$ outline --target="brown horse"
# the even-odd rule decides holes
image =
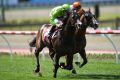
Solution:
[[[78,28],[76,28],[75,36],[75,40],[76,44],[75,42],[75,48],[73,52],[74,54],[79,53],[83,60],[83,63],[80,65],[79,66],[80,68],[84,66],[87,62],[86,53],[85,49],[86,45],[86,39],[85,35],[86,33],[86,29],[89,27],[91,27],[95,29],[98,27],[98,23],[94,16],[90,11],[91,10],[87,11],[81,16],[80,20],[82,23],[81,27],[80,25],[79,27],[77,24]],[[65,66],[63,62],[61,66],[61,67],[65,69]],[[76,74],[76,70],[74,68],[72,72],[72,73]]]
[[[42,26],[42,28],[38,31],[36,39],[36,47],[35,54],[37,61],[37,65],[35,71],[36,73],[40,72],[41,74],[40,70],[39,57],[39,53],[44,47],[48,47],[50,52],[49,51],[50,57],[51,57],[53,61],[54,67],[53,71],[54,73],[53,77],[56,78],[58,67],[59,69],[59,60],[61,56],[65,56],[65,54],[67,59],[66,63],[67,61],[67,66],[71,66],[67,69],[71,70],[72,68],[73,58],[73,54],[75,46],[75,33],[76,29],[75,26],[76,28],[75,23],[78,22],[74,19],[76,19],[73,13],[71,13],[69,17],[64,20],[65,23],[63,24],[66,25],[62,27],[63,29],[61,30],[59,29],[56,31],[54,33],[51,40],[52,46],[52,48],[50,42],[47,36],[49,31],[51,27],[51,25],[50,24],[46,24]],[[62,34],[62,38],[61,36]],[[68,59],[69,58],[71,59]]]
[[[76,34],[75,32],[76,38],[76,42],[75,49],[74,53],[79,53],[83,59],[83,63],[79,66],[82,67],[87,63],[86,53],[85,49],[86,45],[86,39],[85,35],[86,33],[86,29],[89,27],[93,27],[91,28],[97,29],[98,27],[98,23],[94,16],[90,11],[91,10],[87,11],[81,16],[80,21],[82,22],[82,26],[77,29],[76,30]]]

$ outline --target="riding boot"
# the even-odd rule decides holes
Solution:
[[[36,45],[35,46],[36,42],[36,37],[34,37],[34,38],[29,44],[30,47],[35,47]]]
[[[50,48],[54,47],[52,45],[51,39],[52,37],[52,33],[54,32],[56,26],[52,26],[52,27],[48,34],[48,38],[50,42]]]
[[[51,39],[52,35],[52,34],[54,31],[56,26],[52,26],[52,27],[48,34],[48,38]]]

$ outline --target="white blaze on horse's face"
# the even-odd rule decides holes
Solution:
[[[99,24],[97,20],[93,17],[92,20],[93,25],[92,25],[94,29],[97,29]]]
[[[82,25],[82,22],[78,19],[77,18],[77,23],[76,24],[78,29],[81,27],[78,27]]]
[[[97,20],[93,17],[92,19],[93,23],[94,24],[98,25],[99,24]]]

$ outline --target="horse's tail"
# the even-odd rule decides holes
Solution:
[[[38,31],[36,35],[36,48],[39,48],[40,46],[40,44],[42,40],[42,35],[44,24],[42,27],[38,29]]]

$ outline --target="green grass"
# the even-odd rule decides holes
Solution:
[[[48,56],[44,62],[42,59],[40,59],[42,74],[44,76],[40,77],[32,72],[35,67],[35,62],[34,56],[23,56],[13,55],[12,60],[9,55],[0,55],[0,80],[79,80],[83,79],[84,80],[88,79],[95,80],[100,79],[109,80],[113,80],[117,79],[120,80],[120,63],[118,64],[115,63],[115,59],[114,59],[113,55],[97,55],[96,57],[94,56],[88,55],[88,60],[89,62],[83,68],[79,68],[75,65],[74,65],[76,69],[78,74],[74,76],[70,74],[72,73],[71,72],[66,70],[60,69],[58,71],[57,75],[57,79],[55,79],[51,76],[53,76],[52,68],[53,68],[52,61]],[[102,58],[103,56],[103,60]]]

